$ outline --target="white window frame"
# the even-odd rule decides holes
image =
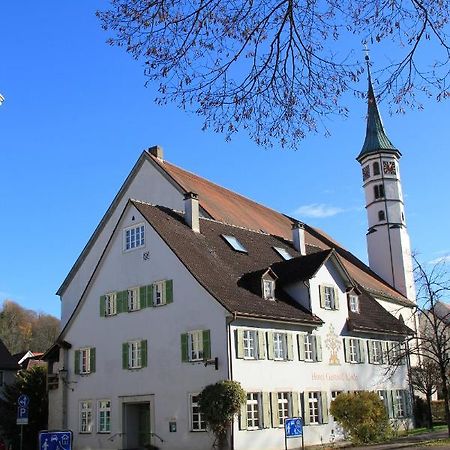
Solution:
[[[92,400],[81,400],[79,403],[79,434],[87,434],[92,433],[93,429],[93,409]]]
[[[246,409],[247,421],[247,430],[256,430],[260,429],[262,424],[261,403],[261,396],[259,392],[253,392],[251,393],[247,393]]]
[[[90,363],[90,359],[91,349],[89,348],[81,348],[79,351],[79,355],[80,361],[79,359],[80,369],[79,367],[80,374],[89,374],[91,371]]]
[[[278,419],[279,419],[278,426],[284,426],[285,419],[289,418],[292,414],[292,398],[290,392],[279,392],[275,395],[277,395]]]
[[[203,361],[204,357],[203,340],[203,330],[196,330],[188,333],[188,351],[189,361],[195,362],[196,361]]]
[[[349,357],[350,361],[349,362],[354,364],[359,363],[360,363],[360,351],[359,340],[354,338],[350,338],[348,339],[349,347]]]
[[[324,297],[325,295],[324,302],[324,308],[332,310],[336,309],[336,307],[335,290],[333,286],[329,286],[325,285],[324,288]]]
[[[111,432],[111,400],[107,399],[102,399],[97,401],[97,418],[98,416],[97,425],[97,432],[106,434]]]
[[[127,291],[127,295],[128,311],[136,311],[140,309],[140,291],[138,287],[133,287],[135,288],[129,288]]]
[[[308,333],[304,335],[304,360],[308,362],[312,362],[315,360],[314,357],[314,338],[312,334]]]
[[[393,397],[394,405],[395,417],[398,418],[403,418],[407,417],[406,408],[406,400],[404,390],[393,390],[394,394]]]
[[[345,391],[339,390],[333,390],[335,391],[331,391],[331,401],[334,401],[338,396],[344,392]]]
[[[352,294],[350,294],[349,297],[349,303],[350,311],[355,313],[359,313],[359,299],[358,295]]]
[[[314,425],[321,424],[321,393],[318,391],[312,391],[308,393],[308,404],[309,424]]]
[[[112,316],[117,314],[117,294],[116,292],[112,292],[105,295],[105,316]]]
[[[138,369],[142,368],[142,341],[138,340],[134,341],[128,341],[128,369]]]
[[[373,364],[382,364],[383,362],[383,349],[382,342],[377,340],[371,340],[369,345],[371,345],[372,361]]]
[[[199,410],[199,406],[198,399],[199,393],[192,393],[189,397],[190,419],[190,431],[195,432],[203,432],[207,431],[206,423],[202,416],[201,412]]]
[[[285,360],[287,356],[286,333],[282,332],[273,332],[273,343],[272,341],[273,348],[273,352],[274,360]]]
[[[166,304],[165,287],[165,282],[163,279],[162,281],[154,282],[153,285],[153,297],[152,301],[154,306],[159,306],[164,305]]]
[[[123,251],[126,252],[132,251],[136,249],[145,247],[145,223],[140,223],[135,225],[133,225],[123,229]]]
[[[258,359],[258,336],[256,330],[245,329],[247,330],[243,330],[243,334],[242,340],[243,338],[244,359]]]
[[[263,298],[267,300],[275,300],[275,281],[271,279],[264,279],[262,280],[263,292]]]

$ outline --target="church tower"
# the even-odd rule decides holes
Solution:
[[[396,149],[387,136],[382,123],[372,85],[370,70],[368,64],[368,105],[366,137],[361,151],[356,159],[362,165],[362,174],[368,220],[367,242],[369,265],[372,270],[411,300],[415,302],[415,291],[410,242],[406,224],[400,176],[399,163],[401,155],[400,150]]]

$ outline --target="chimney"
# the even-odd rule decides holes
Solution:
[[[189,192],[184,195],[185,222],[194,232],[198,233],[200,232],[199,217],[199,207],[198,194],[193,192]]]
[[[157,146],[150,147],[147,151],[152,155],[162,161],[163,161],[163,149],[162,147],[157,145]]]
[[[305,239],[305,233],[304,224],[301,222],[297,222],[297,221],[292,224],[292,237],[294,248],[303,256],[307,255],[306,254]]]

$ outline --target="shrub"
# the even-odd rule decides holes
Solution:
[[[214,434],[216,438],[216,443],[219,448],[226,448],[226,438],[228,429],[234,419],[234,417],[240,410],[241,405],[246,401],[246,394],[239,382],[226,380],[215,384],[206,386],[201,393],[199,397],[199,405],[200,411],[204,418],[208,427]]]
[[[383,402],[376,393],[368,392],[358,392],[354,393],[343,393],[337,396],[331,404],[330,412],[350,436],[351,440],[355,443],[367,443],[381,440],[387,437],[389,430],[389,422]]]

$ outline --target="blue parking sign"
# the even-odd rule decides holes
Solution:
[[[301,437],[303,434],[303,422],[301,418],[289,418],[285,420],[285,434],[287,438]]]
[[[27,425],[28,423],[29,405],[29,398],[27,395],[23,394],[18,397],[17,404],[17,417],[16,424],[19,425]]]
[[[72,444],[73,440],[72,431],[68,430],[64,431],[41,431],[39,434],[39,450],[72,450]]]

